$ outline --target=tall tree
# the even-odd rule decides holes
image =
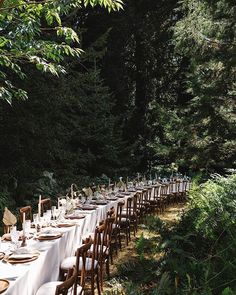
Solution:
[[[180,11],[183,17],[175,27],[175,38],[176,52],[189,61],[186,68],[185,83],[185,93],[188,93],[189,100],[182,107],[182,121],[186,131],[182,139],[182,154],[187,163],[196,169],[202,168],[209,169],[220,169],[224,167],[235,167],[236,151],[235,147],[236,123],[236,101],[235,97],[236,59],[235,50],[236,46],[235,25],[236,13],[235,6],[235,2],[230,0],[215,0],[217,1],[203,0],[199,1],[193,0],[180,1]]]
[[[112,177],[121,166],[120,161],[120,153],[122,143],[119,130],[115,130],[116,119],[111,112],[113,105],[113,97],[101,77],[99,67],[100,61],[105,52],[106,34],[91,45],[81,57],[80,61],[68,59],[66,66],[67,74],[59,78],[55,78],[51,75],[42,76],[29,66],[28,73],[36,78],[22,82],[29,95],[29,99],[25,101],[17,101],[11,106],[5,101],[1,101],[0,116],[0,132],[1,136],[0,149],[0,175],[13,176],[23,183],[35,180],[44,170],[53,171],[57,179],[68,185],[72,181],[82,185],[92,177],[100,176],[104,173]]]
[[[85,22],[90,32],[86,35],[91,37],[91,31],[95,34],[99,31],[103,31],[110,27],[112,28],[108,44],[108,49],[103,61],[102,74],[114,94],[115,102],[114,114],[120,114],[119,127],[122,131],[123,135],[123,139],[127,142],[128,149],[126,151],[131,161],[126,163],[132,171],[145,171],[148,167],[150,168],[153,157],[153,148],[150,143],[157,138],[162,136],[161,117],[159,112],[153,109],[163,109],[166,105],[171,104],[175,100],[174,91],[175,86],[173,77],[176,73],[178,66],[170,57],[173,51],[173,47],[170,43],[171,32],[169,30],[175,20],[175,14],[174,9],[177,3],[177,0],[165,1],[137,1],[129,0],[125,2],[124,11],[116,15],[114,13],[110,15],[105,13],[101,14],[94,12]],[[161,162],[168,160],[162,157]],[[161,161],[157,157],[154,161]]]

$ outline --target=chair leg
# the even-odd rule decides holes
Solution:
[[[99,276],[99,271],[97,271],[96,280],[97,285],[98,295],[101,295],[101,292],[99,280],[100,279]],[[93,294],[91,295],[94,295],[94,287],[93,290]]]
[[[110,279],[110,271],[109,258],[109,254],[106,261],[106,270],[107,278]]]
[[[94,277],[92,274],[91,279],[91,295],[94,295],[94,286],[95,288],[94,283]],[[97,283],[97,288],[100,289],[100,287],[98,287],[98,281]],[[98,273],[97,276],[98,278]]]
[[[100,281],[100,288],[102,292],[103,290],[103,278],[104,280],[103,275],[103,262],[102,260],[100,267],[99,266],[100,274],[100,279],[99,277]]]

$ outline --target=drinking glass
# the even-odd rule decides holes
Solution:
[[[59,209],[55,209],[54,212],[55,219],[57,220],[59,216],[60,212],[60,210]]]
[[[19,244],[19,230],[18,232],[16,226],[13,226],[11,229],[10,234],[12,243],[14,246],[14,248],[17,248]]]
[[[28,239],[30,235],[31,225],[31,220],[25,220],[25,234]]]
[[[50,210],[48,210],[46,211],[47,215],[47,220],[50,222],[52,215],[52,211]]]
[[[56,206],[52,206],[51,210],[52,218],[53,219],[55,219],[55,214]]]

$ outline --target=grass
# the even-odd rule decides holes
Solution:
[[[158,272],[159,267],[158,266],[161,260],[163,253],[155,250],[159,245],[160,236],[158,232],[150,230],[150,227],[146,226],[144,222],[144,224],[139,225],[136,237],[132,237],[131,241],[127,247],[123,246],[116,257],[114,257],[114,263],[111,267],[111,279],[105,281],[104,286],[103,294],[110,295],[137,294],[150,294],[159,287],[157,283],[162,278],[162,280],[169,279],[161,276],[164,275]],[[158,215],[158,216],[167,226],[171,228],[178,223],[181,215],[185,209],[185,204],[182,203],[171,206],[162,214]]]

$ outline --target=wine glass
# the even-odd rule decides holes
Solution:
[[[25,228],[25,234],[28,239],[30,236],[31,224],[31,220],[25,220],[25,226],[24,224]]]
[[[18,232],[16,226],[13,226],[11,229],[10,234],[11,237],[11,241],[14,247],[14,250],[18,248],[19,242],[19,230]]]
[[[55,214],[56,206],[52,206],[51,209],[52,220],[53,219],[55,219]]]

